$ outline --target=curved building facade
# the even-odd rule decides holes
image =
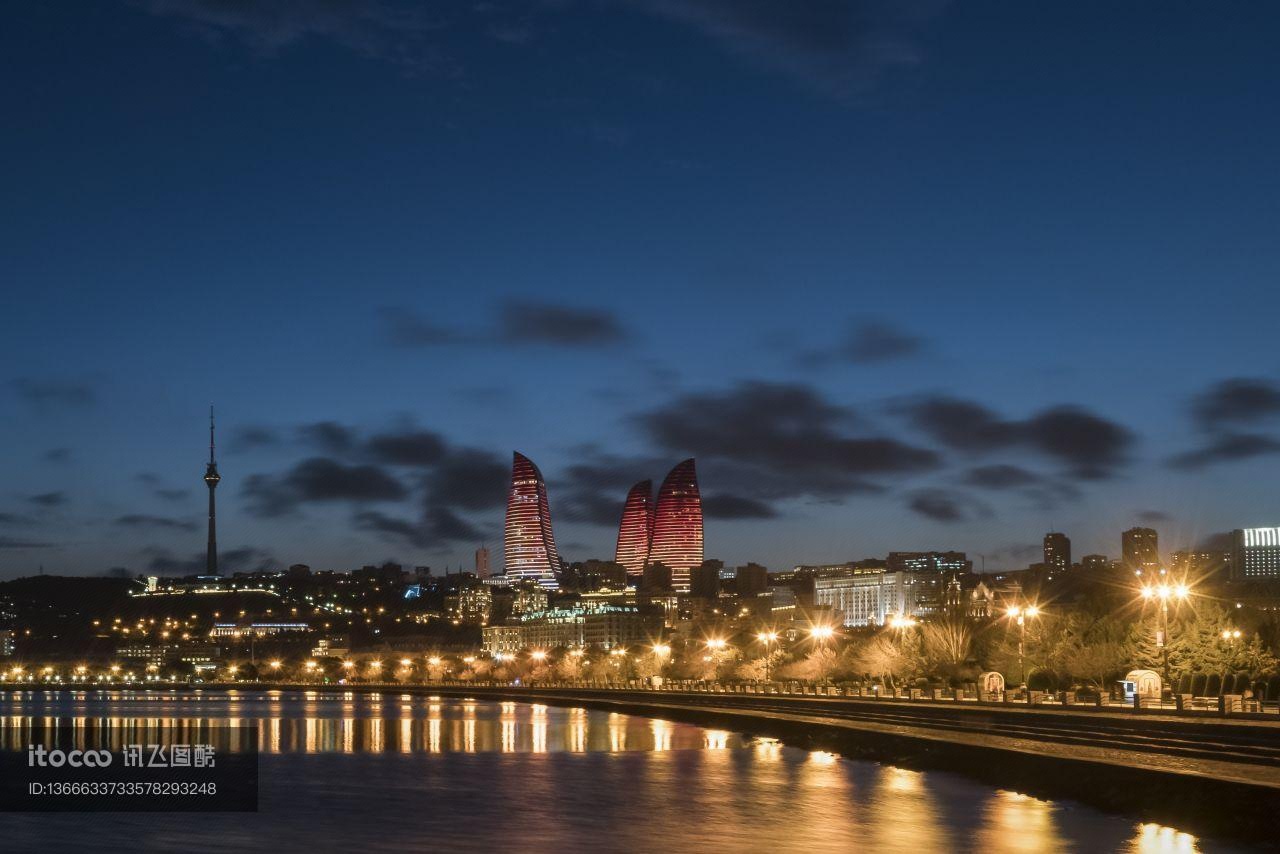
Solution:
[[[513,581],[533,581],[548,589],[558,589],[557,578],[561,565],[554,539],[545,482],[538,468],[530,459],[515,451],[513,458],[512,478],[506,513],[504,544],[505,575]]]
[[[688,592],[690,587],[690,570],[703,562],[704,531],[702,509],[694,459],[688,459],[678,464],[663,481],[656,500],[652,542],[647,563],[662,563],[672,570],[672,587],[679,592]]]
[[[622,514],[615,553],[615,562],[625,567],[629,576],[641,577],[649,556],[653,534],[654,518],[654,506],[652,498],[652,481],[646,480],[634,485],[628,493]]]

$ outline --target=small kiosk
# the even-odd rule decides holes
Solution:
[[[1126,703],[1133,703],[1135,697],[1160,699],[1162,695],[1162,681],[1159,674],[1151,670],[1141,669],[1130,671],[1120,683],[1121,691]]]

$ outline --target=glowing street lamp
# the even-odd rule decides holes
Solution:
[[[759,642],[764,645],[765,653],[766,682],[771,682],[771,653],[770,646],[778,641],[779,633],[775,630],[770,629],[759,632],[756,637]]]
[[[819,625],[811,628],[809,632],[811,638],[817,641],[821,644],[831,639],[835,634],[835,630],[832,626],[826,625]]]
[[[724,649],[727,645],[727,641],[722,638],[711,638],[706,640],[705,644],[708,649],[715,651]]]
[[[671,646],[664,644],[655,644],[652,649],[653,653],[660,658],[664,658],[670,655],[671,651]]]
[[[1015,605],[1007,608],[1006,615],[1015,622],[1019,629],[1019,636],[1018,651],[1020,674],[1020,683],[1025,685],[1025,662],[1024,657],[1026,620],[1035,618],[1040,615],[1040,609],[1034,605],[1021,606]]]
[[[1224,629],[1221,634],[1223,639],[1229,642],[1240,639],[1242,635],[1241,631],[1238,629]]]
[[[547,652],[539,649],[540,650],[534,650],[530,652],[530,658],[539,663],[544,662],[547,658]]]
[[[891,628],[898,630],[909,629],[918,623],[912,617],[900,614],[895,614],[890,617],[888,621]]]
[[[1160,605],[1160,627],[1157,632],[1157,647],[1161,650],[1162,658],[1162,676],[1167,685],[1169,681],[1168,652],[1168,610],[1170,601],[1178,602],[1187,599],[1191,592],[1189,586],[1184,583],[1169,584],[1163,583],[1156,585],[1144,585],[1140,591],[1143,599],[1149,601],[1158,600]]]

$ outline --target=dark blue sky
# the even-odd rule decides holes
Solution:
[[[956,548],[987,556],[987,568],[1026,565],[1051,527],[1072,535],[1077,553],[1118,553],[1120,529],[1150,522],[1168,550],[1240,525],[1276,525],[1280,411],[1279,280],[1280,72],[1273,55],[1280,13],[1266,5],[781,3],[686,0],[409,5],[303,0],[253,6],[201,0],[119,2],[11,5],[1,32],[4,188],[0,242],[5,295],[0,343],[0,573],[184,570],[202,549],[205,411],[216,402],[220,426],[220,541],[230,568],[299,561],[331,569],[388,559],[456,568],[482,539],[499,546],[505,472],[513,448],[532,456],[548,477],[557,536],[568,559],[609,556],[626,486],[696,455],[708,504],[707,555],[774,566],[880,555],[892,549]]]

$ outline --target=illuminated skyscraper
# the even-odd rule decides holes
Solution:
[[[634,485],[627,494],[619,529],[614,561],[626,568],[628,576],[640,577],[648,560],[653,535],[654,521],[654,507],[652,497],[652,481],[646,480]]]
[[[511,485],[506,514],[504,551],[506,576],[513,581],[533,581],[547,589],[558,589],[557,575],[561,566],[554,539],[545,482],[538,468],[530,459],[517,452],[514,456]]]
[[[690,588],[690,570],[703,562],[704,535],[702,510],[694,459],[687,459],[673,468],[661,485],[656,503],[652,542],[648,561],[652,563],[660,563],[672,569],[672,587],[679,592],[688,592]]]

